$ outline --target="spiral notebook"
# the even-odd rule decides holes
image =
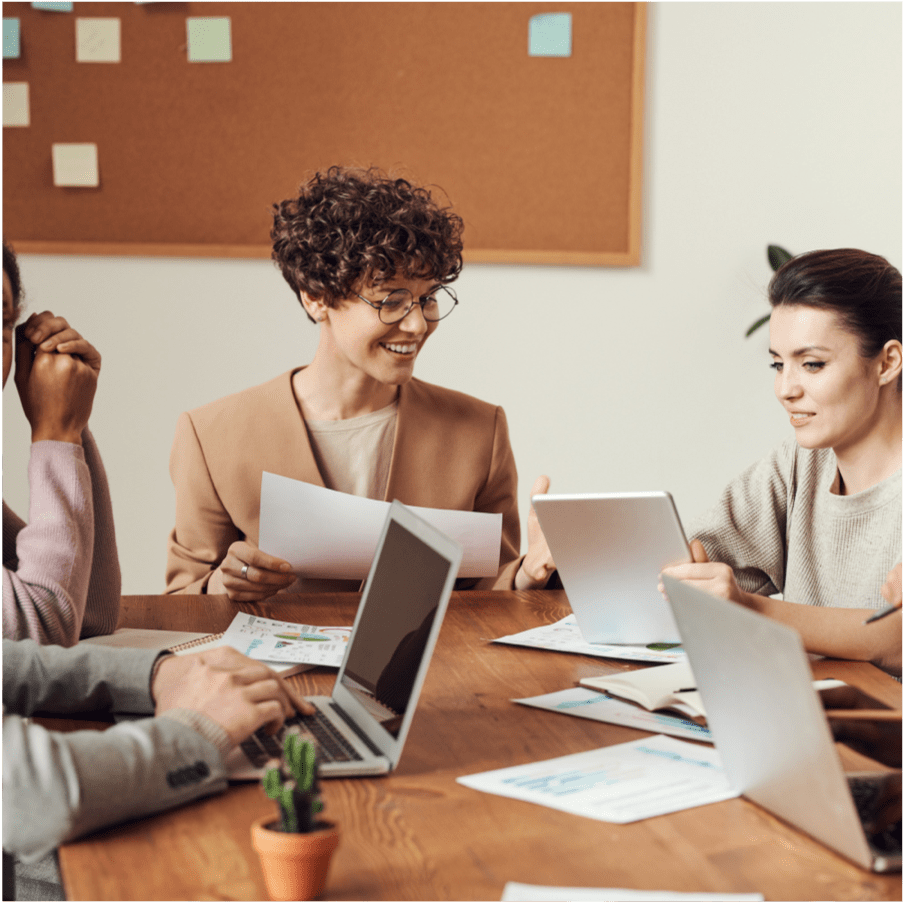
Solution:
[[[227,644],[224,639],[225,633],[206,634],[193,632],[148,629],[143,628],[120,628],[112,634],[84,639],[81,643],[117,648],[156,649],[181,654],[199,651],[203,648],[214,648]],[[261,662],[284,676],[302,672],[313,668],[315,664],[264,660]]]

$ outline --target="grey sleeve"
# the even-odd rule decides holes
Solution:
[[[687,536],[701,541],[710,560],[729,564],[733,570],[738,584],[745,591],[769,596],[783,591],[787,550],[787,527],[788,501],[793,486],[795,467],[795,441],[792,446],[784,443],[738,476],[726,487],[719,500],[710,510],[690,524]]]
[[[153,713],[154,707],[150,689],[151,671],[160,651],[110,648],[84,644],[69,648],[54,646],[41,646],[32,640],[3,640],[3,704],[6,712],[25,716],[42,709],[55,712],[110,711]]]
[[[71,733],[55,733],[12,714],[3,719],[3,849],[30,863],[61,844],[100,828],[166,809],[227,788],[223,759],[215,747],[194,730],[170,718],[159,717],[118,724],[105,731],[88,730]]]
[[[227,781],[220,749],[182,718],[164,716],[120,723],[104,731],[52,732],[20,716],[43,709],[59,712],[111,710],[143,713],[154,711],[149,682],[158,651],[117,649],[81,645],[66,649],[23,640],[3,642],[3,849],[31,862],[66,841],[104,826],[159,811],[226,788]]]

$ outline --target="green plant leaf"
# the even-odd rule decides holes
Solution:
[[[767,247],[767,252],[768,260],[772,270],[777,271],[783,264],[792,259],[792,255],[782,247],[777,245],[769,244]]]
[[[303,779],[298,785],[304,790],[309,790],[313,787],[315,776],[316,753],[313,744],[305,742],[302,749],[302,762],[301,767]]]
[[[758,329],[769,321],[770,317],[770,313],[761,317],[752,324],[747,330],[745,334],[747,338],[753,334]]]
[[[268,796],[273,799],[279,799],[281,793],[283,789],[283,784],[279,769],[274,767],[267,770],[262,781],[263,788]]]

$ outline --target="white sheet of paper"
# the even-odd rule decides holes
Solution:
[[[572,687],[560,691],[533,697],[511,700],[517,703],[593,720],[617,724],[654,733],[660,733],[697,741],[713,742],[708,729],[692,721],[672,715],[648,711],[640,707],[614,698],[606,693],[583,687]]]
[[[28,82],[4,82],[3,87],[3,127],[29,127],[30,121],[29,86]]]
[[[580,888],[531,885],[514,882],[506,882],[501,901],[521,901],[521,903],[594,903],[598,901],[608,903],[630,903],[634,901],[652,903],[690,903],[695,900],[704,903],[722,901],[726,903],[742,903],[742,901],[763,901],[763,895],[756,893],[721,893],[658,891],[640,890],[629,888]]]
[[[259,545],[262,551],[289,561],[297,577],[365,580],[390,506],[388,502],[363,498],[265,472],[262,476]],[[494,576],[498,573],[501,538],[502,515],[483,512],[471,512],[411,506],[411,510],[459,543],[465,549],[458,577],[477,577]]]
[[[459,783],[477,790],[535,803],[589,818],[621,824],[721,801],[739,796],[739,791],[731,790],[716,750],[658,734],[654,737],[543,761],[457,778]]]
[[[658,644],[640,645],[618,644],[596,644],[585,641],[573,613],[555,623],[526,630],[515,634],[497,638],[493,642],[609,658],[655,662],[674,662],[686,660],[686,654],[682,647],[659,649]]]
[[[58,187],[99,187],[98,146],[94,143],[56,143],[52,145],[53,177],[54,185]]]
[[[76,18],[76,61],[81,63],[90,62],[119,63],[121,59],[121,26],[119,18],[111,18],[92,17],[92,18]]]
[[[223,636],[222,644],[231,646],[249,657],[260,661],[340,667],[351,632],[351,627],[322,627],[264,618],[238,612]]]

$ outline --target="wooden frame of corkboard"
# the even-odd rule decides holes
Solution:
[[[4,61],[4,81],[29,83],[31,126],[4,129],[4,233],[20,253],[146,256],[269,257],[270,204],[292,195],[306,177],[331,165],[372,166],[429,186],[465,220],[465,259],[491,263],[633,266],[640,258],[646,3],[169,3],[149,4],[76,2],[72,14],[40,12],[27,3],[4,3],[4,17],[20,18],[22,56]],[[52,184],[51,144],[58,142],[95,142],[99,148],[100,187],[59,189]],[[120,17],[123,60],[119,63],[75,63],[75,18]],[[191,16],[229,16],[233,61],[225,63],[188,63],[186,19]],[[538,57],[527,54],[530,16],[567,11],[572,17],[572,54],[568,57]]]

